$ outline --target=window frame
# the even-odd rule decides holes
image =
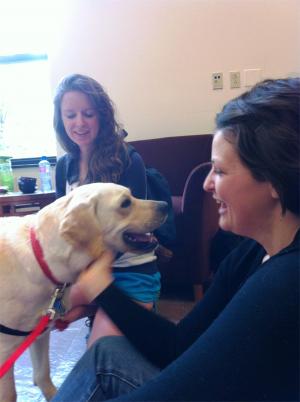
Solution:
[[[11,161],[11,165],[13,169],[17,168],[32,167],[37,167],[39,162],[40,162],[41,158],[37,157],[34,157],[30,158],[12,158]],[[55,166],[57,161],[57,157],[55,156],[47,156],[47,160],[50,162],[51,166]]]

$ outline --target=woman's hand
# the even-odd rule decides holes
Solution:
[[[111,266],[115,256],[107,250],[101,257],[93,262],[86,270],[81,273],[76,282],[70,289],[69,300],[71,308],[63,317],[63,321],[71,322],[78,319],[91,314],[91,311],[95,312],[96,307],[89,304],[114,280],[111,273]]]
[[[100,258],[96,260],[85,270],[80,274],[76,282],[73,286],[72,293],[72,305],[88,304],[92,302],[113,280],[111,269],[112,263],[114,259],[114,255],[110,251],[105,251]]]

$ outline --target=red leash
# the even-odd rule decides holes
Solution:
[[[35,328],[27,337],[24,341],[5,362],[0,368],[0,378],[2,378],[13,365],[20,356],[35,340],[43,331],[47,326],[50,320],[50,316],[51,315],[47,314],[40,319],[40,321]]]

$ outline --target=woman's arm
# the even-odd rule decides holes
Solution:
[[[110,270],[112,259],[108,252],[106,255],[92,264],[90,268],[82,273],[78,282],[72,288],[72,302],[73,306],[88,304],[92,301],[102,308],[118,327],[145,356],[156,366],[164,367],[189,347],[192,342],[208,327],[227,301],[225,295],[227,290],[223,284],[223,275],[220,273],[202,301],[196,305],[192,312],[188,315],[177,325],[153,312],[145,309],[130,299],[116,287],[112,284],[113,280]],[[76,310],[66,316],[66,320],[73,320],[76,316]]]
[[[153,379],[133,393],[113,400],[116,401],[213,401],[298,401],[299,391],[299,363],[298,359],[299,343],[299,327],[298,323],[299,293],[298,281],[299,263],[296,259],[287,264],[276,264],[255,273],[237,293],[222,312],[203,334],[185,352]]]
[[[177,324],[176,324],[152,311],[148,311],[143,308],[131,300],[115,286],[111,283],[94,301],[100,306],[126,336],[141,352],[144,355],[156,366],[162,368],[170,363],[187,349],[209,326],[223,308],[226,302],[226,293],[222,281],[222,273],[220,273],[207,293],[202,301],[197,303],[191,312]]]

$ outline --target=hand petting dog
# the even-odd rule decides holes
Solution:
[[[111,251],[105,251],[100,258],[94,261],[86,270],[81,273],[76,282],[72,287],[70,291],[69,298],[71,308],[61,320],[69,323],[89,315],[95,313],[96,307],[91,304],[94,299],[114,280],[111,273],[111,268],[114,258],[114,256]]]

